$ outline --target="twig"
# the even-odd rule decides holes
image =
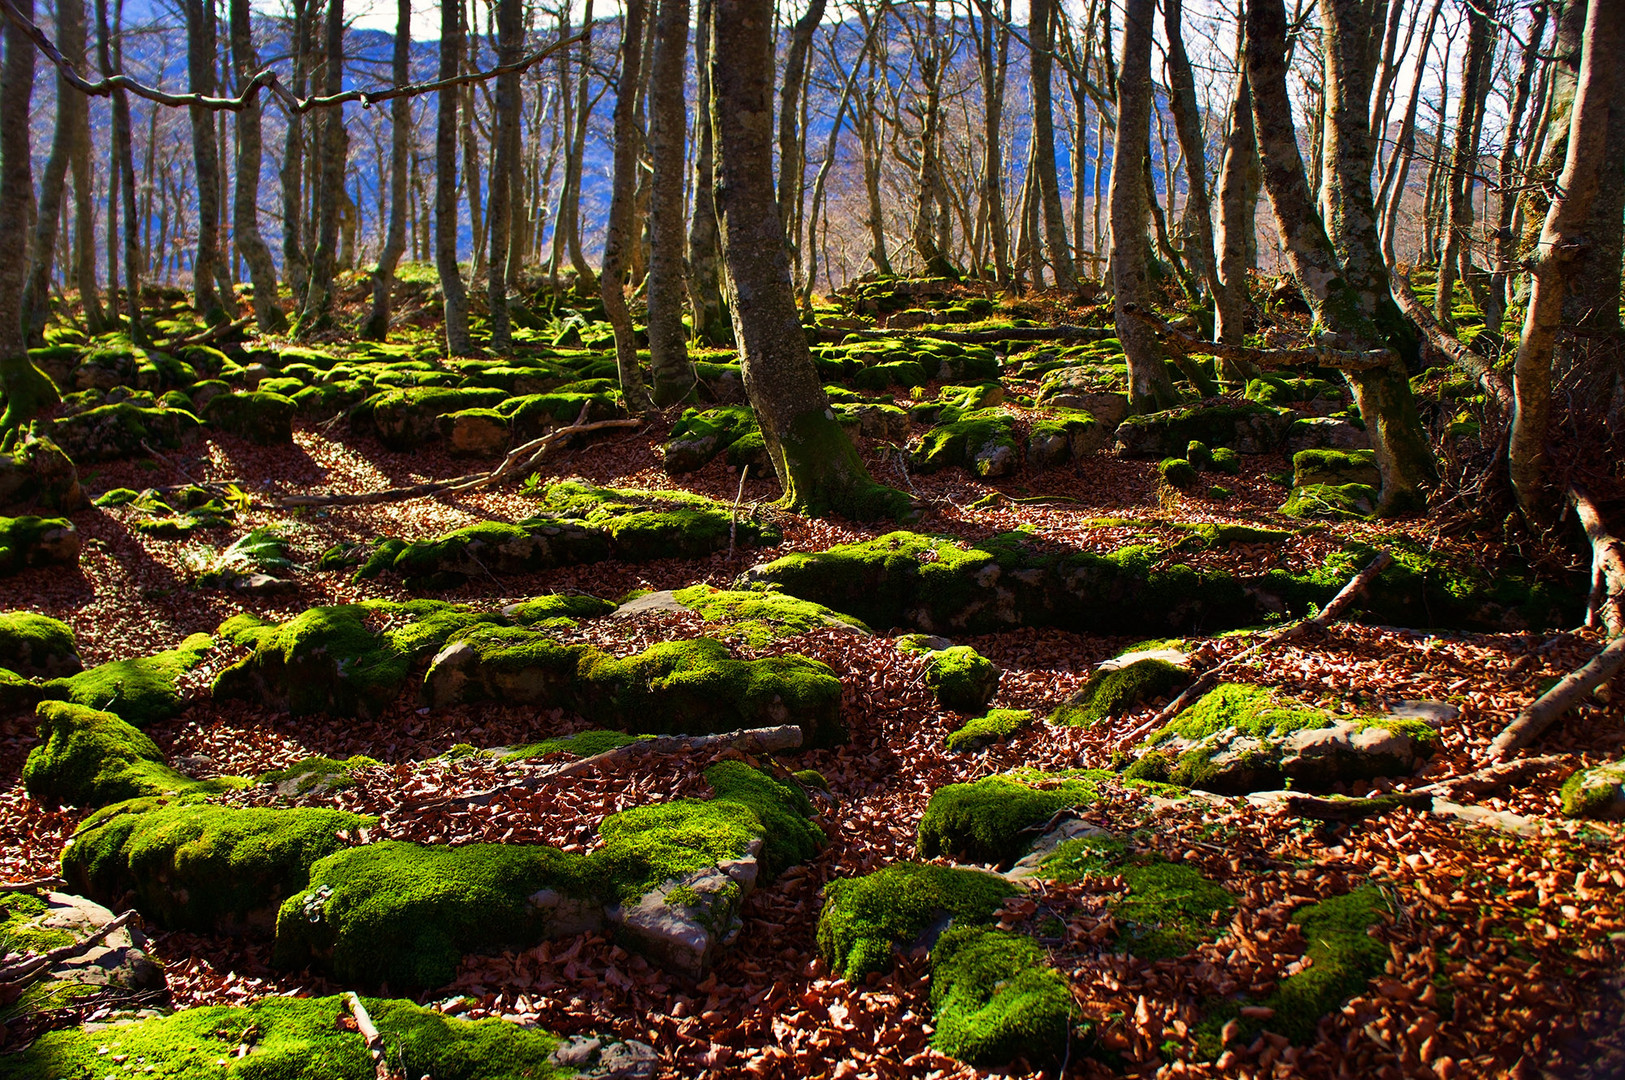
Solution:
[[[155,347],[165,351],[193,345],[202,345],[226,336],[231,333],[247,328],[253,321],[254,316],[246,316],[236,320],[212,326],[204,330]]]
[[[369,1053],[373,1059],[377,1080],[390,1080],[392,1074],[385,1059],[385,1049],[382,1036],[357,994],[348,990],[344,995],[345,1002],[355,1021],[358,1031],[366,1042]]]
[[[1123,310],[1156,330],[1168,348],[1184,353],[1198,353],[1250,364],[1263,369],[1276,369],[1316,366],[1332,367],[1344,371],[1363,371],[1384,369],[1398,362],[1397,354],[1386,348],[1361,351],[1324,346],[1308,346],[1297,348],[1263,349],[1210,342],[1175,328],[1159,317],[1136,304],[1125,304]]]
[[[1394,269],[1390,273],[1391,293],[1405,314],[1421,329],[1431,345],[1451,358],[1456,365],[1471,374],[1496,403],[1501,422],[1510,419],[1514,407],[1513,395],[1504,378],[1496,372],[1490,362],[1475,350],[1463,344],[1443,327],[1431,311],[1415,296],[1407,273]]]
[[[1313,617],[1302,619],[1280,630],[1213,667],[1188,687],[1149,721],[1129,733],[1122,741],[1128,743],[1165,724],[1196,698],[1216,684],[1225,670],[1260,652],[1295,639],[1311,627],[1323,628],[1339,617],[1382,571],[1392,563],[1392,555],[1382,550],[1338,592],[1325,608]]]
[[[1625,635],[1615,639],[1585,665],[1569,674],[1526,708],[1496,736],[1486,751],[1487,761],[1504,761],[1513,752],[1527,745],[1598,687],[1611,679],[1625,667]]]
[[[30,880],[14,882],[0,882],[0,892],[11,892],[36,894],[42,892],[55,891],[67,883],[59,877],[44,877]]]
[[[1493,764],[1465,775],[1436,782],[1417,789],[1418,793],[1458,802],[1479,798],[1498,791],[1530,774],[1562,762],[1566,759],[1561,755],[1546,755]]]
[[[138,916],[136,911],[128,910],[73,944],[60,947],[42,955],[0,969],[0,987],[19,988],[46,971],[65,961],[79,956],[100,944],[103,940]]]
[[[727,559],[730,562],[734,558],[738,516],[740,505],[742,501],[743,492],[750,466],[748,461],[742,468],[737,492],[730,519],[730,537]]]

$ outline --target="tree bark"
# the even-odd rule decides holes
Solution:
[[[56,81],[56,114],[51,148],[39,189],[31,262],[22,300],[23,335],[31,347],[44,344],[43,333],[49,319],[51,274],[56,258],[56,247],[68,169],[75,157],[79,129],[87,124],[88,104],[84,96],[70,86],[59,70]],[[58,0],[56,15],[57,46],[66,58],[78,65],[83,65],[86,31],[82,0]]]
[[[1010,0],[1005,0],[1002,15],[995,15],[990,0],[976,0],[980,22],[977,40],[983,91],[984,158],[981,184],[995,279],[1000,285],[1007,285],[1011,279],[1009,227],[1003,197],[1005,159],[1001,136],[1003,107],[1008,67]]]
[[[134,343],[144,346],[150,343],[140,319],[140,290],[142,258],[137,211],[131,118],[128,95],[121,89],[113,91],[112,112],[113,126],[111,143],[114,177],[109,183],[110,204],[115,199],[122,201],[123,219],[123,250],[129,335]],[[106,18],[106,0],[98,0],[99,49],[105,74],[122,72],[122,39],[115,33],[110,33]],[[109,228],[110,249],[114,239],[114,230]],[[121,27],[115,26],[112,30],[121,32]]]
[[[1058,288],[1073,288],[1076,283],[1076,274],[1069,246],[1055,157],[1052,93],[1054,0],[1031,0],[1029,21],[1030,61],[1032,103],[1032,137],[1036,146],[1035,166],[1043,217],[1045,246]],[[1126,10],[1139,10],[1141,5],[1131,2]],[[1148,40],[1151,30],[1149,25],[1143,28]],[[1152,9],[1146,8],[1146,18],[1152,17]]]
[[[827,0],[809,0],[807,9],[792,27],[785,62],[779,102],[778,135],[780,169],[778,191],[779,204],[794,264],[799,261],[803,215],[802,201],[805,169],[805,133],[800,129],[801,100],[806,88],[807,62],[813,36],[822,20]]]
[[[1563,319],[1568,280],[1586,244],[1584,231],[1605,170],[1611,127],[1610,108],[1620,74],[1618,60],[1625,45],[1625,9],[1616,3],[1592,3],[1585,22],[1579,78],[1570,118],[1565,162],[1536,247],[1529,303],[1514,365],[1515,406],[1508,450],[1509,474],[1522,511],[1535,524],[1549,523],[1557,509],[1548,474],[1552,360]]]
[[[722,269],[714,197],[714,138],[709,116],[711,93],[709,80],[711,11],[713,0],[698,0],[694,34],[696,101],[696,132],[693,168],[693,206],[687,241],[687,286],[693,321],[693,335],[696,342],[712,346],[732,343],[732,330],[723,295]]]
[[[391,297],[395,271],[406,249],[406,223],[409,157],[411,153],[411,98],[403,96],[391,100],[391,154],[389,188],[390,207],[386,238],[375,272],[372,308],[361,330],[363,337],[382,341],[387,337],[391,316]],[[392,60],[392,78],[397,87],[410,83],[411,28],[411,0],[397,0],[397,23]]]
[[[1484,107],[1493,76],[1489,68],[1495,47],[1494,21],[1497,7],[1495,0],[1473,0],[1465,5],[1468,29],[1460,100],[1446,192],[1443,240],[1439,258],[1435,315],[1446,327],[1453,327],[1454,284],[1470,263],[1469,233],[1473,219],[1472,195],[1477,163],[1479,137]]]
[[[219,153],[212,111],[195,105],[188,108],[191,130],[198,218],[197,245],[193,268],[194,307],[208,321],[229,320],[225,298],[218,293],[215,285],[216,265],[221,256],[218,227],[221,191]],[[216,90],[215,64],[217,43],[213,0],[185,0],[183,7],[186,21],[188,78],[192,93],[213,96]]]
[[[489,252],[487,263],[489,319],[492,350],[506,354],[513,346],[508,301],[509,282],[507,276],[513,228],[513,175],[520,172],[522,90],[521,73],[515,71],[498,77],[496,81],[492,161],[488,202],[488,230]],[[522,0],[497,0],[496,13],[499,66],[519,60],[522,51],[524,22]]]
[[[262,146],[260,106],[257,100],[249,103],[236,116],[237,153],[233,216],[234,241],[248,266],[254,291],[253,301],[258,327],[262,333],[280,333],[288,323],[278,303],[276,271],[270,250],[260,234],[258,222],[258,196],[262,157]],[[240,93],[245,85],[260,69],[253,41],[249,0],[230,0],[230,33],[232,54]]]
[[[469,330],[466,286],[461,276],[457,258],[458,224],[457,161],[459,88],[441,89],[437,95],[437,107],[434,246],[435,260],[442,291],[446,340],[449,356],[467,356],[475,352]],[[461,65],[463,48],[463,22],[460,12],[460,0],[442,0],[438,78],[443,80],[455,77]]]
[[[287,115],[282,168],[280,172],[282,203],[282,246],[284,275],[290,286],[296,307],[302,307],[308,290],[309,268],[304,248],[302,176],[304,169],[304,116],[298,112]],[[307,85],[307,59],[311,50],[311,11],[307,5],[313,0],[291,0],[293,15],[290,31],[291,47],[291,92],[298,97],[305,97]]]
[[[1194,224],[1196,235],[1187,237],[1184,249],[1191,271],[1212,297],[1218,298],[1222,287],[1218,274],[1211,210],[1207,191],[1205,139],[1192,69],[1182,41],[1182,0],[1163,0],[1169,79],[1169,102],[1180,147],[1184,155],[1188,187],[1185,220]]]
[[[1153,330],[1124,310],[1128,304],[1150,307],[1151,294],[1148,276],[1149,247],[1146,231],[1147,206],[1142,164],[1149,153],[1149,128],[1152,99],[1150,59],[1155,0],[1126,0],[1124,10],[1124,42],[1117,83],[1116,109],[1117,119],[1110,190],[1111,242],[1110,262],[1118,335],[1123,344],[1128,366],[1130,411],[1139,414],[1172,406],[1178,400]],[[1044,168],[1037,166],[1041,185]]]
[[[1215,340],[1221,344],[1238,345],[1243,343],[1245,313],[1248,300],[1247,281],[1247,239],[1251,226],[1246,212],[1249,196],[1256,197],[1249,189],[1248,173],[1256,167],[1257,149],[1253,126],[1251,98],[1243,56],[1232,98],[1229,130],[1221,169],[1220,190],[1220,217],[1216,248],[1217,255],[1215,305]]]
[[[305,301],[296,332],[303,335],[332,327],[333,292],[340,239],[340,204],[345,199],[344,186],[348,143],[342,106],[324,110],[321,127],[321,155],[317,201],[317,236]],[[343,86],[343,0],[327,0],[323,78],[323,93],[330,95],[341,93]]]
[[[1509,285],[1515,250],[1513,219],[1516,202],[1511,190],[1517,185],[1518,133],[1530,95],[1536,63],[1548,13],[1546,6],[1540,6],[1535,9],[1527,35],[1511,111],[1506,123],[1502,151],[1498,161],[1498,216],[1493,238],[1494,246],[1484,326],[1491,334],[1500,335],[1507,305],[1511,302]]]
[[[689,16],[689,0],[659,0],[650,76],[650,151],[652,162],[649,223],[650,259],[646,291],[653,404],[662,408],[684,400],[694,386],[694,373],[686,349],[686,332],[682,320],[685,286],[684,263],[684,182],[687,118],[684,90]]]
[[[718,162],[716,193],[722,247],[733,291],[732,317],[740,346],[744,383],[783,490],[782,506],[809,513],[839,512],[855,518],[895,517],[907,507],[904,495],[875,484],[829,406],[799,322],[782,224],[772,187],[773,10],[771,0],[715,0],[712,12],[711,111]]]
[[[641,140],[636,121],[636,109],[639,93],[646,0],[627,0],[624,12],[614,116],[615,143],[611,195],[599,284],[606,317],[614,332],[619,379],[626,407],[633,416],[647,411],[652,404],[643,383],[631,316],[626,299],[626,276],[630,244],[634,243],[633,225],[636,176]]]

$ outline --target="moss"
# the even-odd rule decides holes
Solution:
[[[1376,488],[1381,486],[1381,475],[1377,465],[1374,450],[1360,450],[1306,449],[1293,454],[1294,486],[1326,485],[1335,486],[1354,484]]]
[[[1254,403],[1234,404],[1211,403],[1187,405],[1163,411],[1126,417],[1117,430],[1117,438],[1134,456],[1166,457],[1185,453],[1191,441],[1199,441],[1211,447],[1231,446],[1246,449],[1242,443],[1264,444],[1265,450],[1277,444],[1294,415],[1288,411]]]
[[[1150,737],[1149,742],[1156,743],[1176,735],[1194,742],[1229,728],[1250,736],[1286,735],[1298,730],[1323,728],[1332,725],[1334,718],[1324,710],[1301,706],[1283,698],[1267,688],[1245,684],[1222,683],[1179,714],[1163,728]]]
[[[214,646],[214,640],[207,634],[194,634],[183,640],[177,648],[146,657],[107,663],[64,679],[55,680],[47,684],[47,696],[60,698],[91,708],[113,713],[138,728],[173,717],[186,706],[178,684],[179,678],[197,666]]]
[[[910,455],[910,465],[917,473],[929,473],[957,465],[982,476],[992,475],[992,455],[1002,450],[1009,460],[1019,460],[1013,417],[997,409],[977,409],[952,416],[927,432]]]
[[[352,409],[350,415],[351,427],[361,433],[374,435],[388,449],[402,452],[414,449],[436,435],[439,416],[472,408],[496,406],[508,400],[508,392],[498,389],[463,389],[425,387],[385,390],[368,398]]]
[[[1096,784],[1089,778],[1068,778],[1054,781],[1039,774],[1031,774],[1032,784],[1003,776],[992,776],[967,784],[950,784],[935,791],[919,822],[917,844],[921,858],[949,857],[998,865],[1014,861],[1028,848],[1043,826],[1060,810],[1091,804],[1099,796]]]
[[[1187,444],[1185,458],[1194,469],[1201,470],[1206,470],[1210,468],[1212,463],[1212,451],[1205,443],[1198,440],[1192,440]]]
[[[980,749],[992,744],[1005,742],[1033,721],[1034,715],[1030,710],[995,709],[980,717],[973,719],[946,737],[945,746],[949,751],[966,751]]]
[[[26,611],[0,612],[0,653],[7,668],[21,675],[49,677],[79,671],[82,667],[72,630],[65,622],[43,615]]]
[[[1054,722],[1087,727],[1109,718],[1118,718],[1149,701],[1165,696],[1186,684],[1191,678],[1188,670],[1164,659],[1144,658],[1118,668],[1093,673],[1071,701],[1057,713]]]
[[[253,392],[221,394],[212,397],[203,408],[202,418],[208,425],[262,446],[287,445],[292,444],[292,422],[298,407],[296,402],[283,394],[270,392],[263,384],[261,388]],[[290,389],[294,394],[305,388],[301,384]]]
[[[930,1045],[939,1052],[978,1067],[1000,1066],[1020,1057],[1035,1065],[1057,1061],[1065,1055],[1074,1009],[1070,987],[1065,977],[1048,964],[1046,952],[1030,938],[980,926],[963,926],[948,929],[932,949],[931,1003],[935,1028]]]
[[[116,909],[131,905],[165,928],[213,930],[228,926],[267,923],[282,899],[305,887],[311,865],[346,845],[345,837],[372,820],[336,810],[240,808],[139,799],[104,808],[82,825],[62,854],[63,876],[75,889]]]
[[[151,739],[114,714],[58,701],[45,701],[38,706],[39,736],[45,741],[31,750],[22,773],[28,794],[37,801],[83,807],[97,807],[141,796],[173,793],[218,791],[232,785],[218,781],[199,782],[168,767],[161,752]]]
[[[1378,504],[1378,489],[1371,485],[1351,483],[1342,485],[1316,484],[1294,487],[1289,497],[1278,511],[1285,516],[1298,518],[1363,519],[1373,515]]]
[[[774,591],[726,591],[702,584],[676,591],[672,596],[676,602],[695,611],[708,622],[722,622],[728,624],[719,634],[724,637],[739,639],[752,648],[760,648],[776,640],[809,632],[833,625],[852,627],[864,632],[868,630],[860,621],[815,603]]]
[[[1141,959],[1154,960],[1186,955],[1201,942],[1214,939],[1217,932],[1215,921],[1235,908],[1236,897],[1189,866],[1174,863],[1155,853],[1133,851],[1124,841],[1106,838],[1084,838],[1065,841],[1042,862],[1042,875],[1048,879],[1071,883],[1090,875],[1121,877],[1127,894],[1111,902],[1110,911],[1120,924],[1116,944]]]
[[[664,466],[667,472],[676,475],[698,469],[745,437],[759,434],[754,412],[747,406],[728,406],[703,410],[687,409],[673,426],[669,438],[663,448]]]
[[[76,936],[71,930],[44,928],[37,925],[37,920],[50,911],[49,906],[35,894],[15,892],[0,892],[0,956],[17,953],[43,953],[76,942]]]
[[[935,694],[942,708],[968,713],[983,710],[996,692],[1002,672],[998,667],[968,646],[952,646],[946,649],[930,652],[926,662],[925,681]]]
[[[1219,447],[1211,450],[1210,457],[1210,463],[1207,467],[1214,471],[1230,475],[1238,475],[1241,468],[1240,456],[1236,451],[1227,447]]]
[[[1179,526],[1204,547],[1226,546],[1232,544],[1282,544],[1293,535],[1289,531],[1230,523],[1201,523]]]
[[[512,748],[501,755],[501,760],[510,762],[526,760],[561,753],[578,758],[588,757],[622,747],[653,736],[636,736],[617,731],[599,730],[589,730],[570,736],[553,738]]]
[[[79,542],[75,526],[67,518],[48,518],[26,515],[15,518],[0,516],[0,576],[15,574],[29,567],[62,564],[78,564]]]
[[[818,950],[834,971],[855,982],[869,973],[885,971],[891,965],[893,947],[908,948],[945,915],[958,926],[990,924],[1003,901],[1021,890],[1002,877],[980,871],[914,863],[897,863],[861,877],[833,880],[825,888],[825,901],[817,928]]]
[[[673,557],[699,558],[727,548],[731,534],[738,545],[770,545],[778,542],[778,532],[764,523],[736,514],[731,504],[683,492],[601,488],[574,481],[561,481],[548,486],[540,507],[550,514],[579,520],[608,534],[615,559],[637,562]]]
[[[593,618],[613,612],[617,605],[609,601],[583,594],[552,594],[526,600],[505,608],[503,614],[517,625],[528,626],[554,619],[582,619]]]
[[[1181,458],[1165,458],[1157,464],[1157,473],[1166,483],[1179,488],[1189,488],[1194,486],[1198,479],[1197,469],[1188,460]]]
[[[822,773],[814,769],[804,769],[793,772],[792,777],[805,790],[816,790],[828,793],[830,789],[829,783]]]
[[[255,783],[288,788],[290,794],[304,795],[319,789],[323,793],[351,786],[355,783],[355,773],[361,769],[380,766],[381,762],[363,755],[356,755],[344,760],[336,760],[321,756],[304,758],[285,768],[262,773],[255,778]]]
[[[1570,775],[1560,790],[1561,809],[1564,815],[1573,818],[1615,818],[1625,813],[1625,761],[1578,770]]]
[[[295,998],[272,996],[245,1007],[217,1006],[190,1009],[98,1031],[58,1030],[43,1035],[21,1054],[0,1059],[0,1078],[11,1080],[39,1077],[84,1078],[145,1072],[161,1077],[217,1077],[223,1080],[373,1080],[377,1068],[362,1037],[347,1022],[349,1013],[343,997]],[[490,1018],[472,1022],[449,1017],[405,1000],[362,1000],[382,1036],[387,1066],[397,1075],[432,1075],[438,1080],[539,1080],[576,1075],[574,1069],[556,1067],[550,1059],[559,1041],[548,1033]],[[247,1054],[238,1058],[239,1047],[247,1045]]]
[[[114,508],[127,505],[140,498],[140,493],[132,489],[123,487],[111,489],[95,499],[93,505],[99,508]]]

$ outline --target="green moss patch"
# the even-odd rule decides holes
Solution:
[[[593,618],[613,612],[618,606],[612,602],[592,596],[579,594],[552,594],[522,601],[504,609],[503,615],[517,625],[526,626],[547,623],[551,620],[567,619],[572,620]]]
[[[0,657],[4,657],[4,667],[21,675],[47,677],[71,674],[83,669],[72,630],[65,622],[43,615],[26,611],[0,612]]]
[[[926,661],[925,680],[943,708],[964,713],[973,713],[985,708],[996,692],[1003,671],[969,646],[952,646],[945,649],[930,651]]]
[[[1576,771],[1565,782],[1560,792],[1562,813],[1567,817],[1605,819],[1625,816],[1625,760]]]
[[[859,621],[818,604],[769,590],[727,591],[701,584],[673,592],[673,600],[695,611],[708,622],[720,622],[726,624],[719,632],[722,637],[739,639],[752,648],[759,648],[779,639],[793,636],[830,626],[844,626],[867,632],[868,628]]]
[[[1358,483],[1340,484],[1312,484],[1295,487],[1279,510],[1284,516],[1300,518],[1319,518],[1332,520],[1369,518],[1374,514],[1378,505],[1378,489],[1374,486]]]
[[[206,633],[188,636],[178,647],[151,656],[107,663],[46,685],[46,694],[94,709],[110,712],[138,727],[168,719],[178,714],[186,706],[177,681],[180,677],[197,666],[214,646],[214,640]]]
[[[974,1066],[991,1067],[1005,1064],[1020,1057],[1035,1065],[1059,1060],[1065,1053],[1074,1010],[1070,986],[1064,976],[1048,964],[1046,952],[1031,938],[981,926],[956,926],[945,931],[932,950],[931,1002],[936,1030],[930,1039],[933,1049]]]
[[[355,774],[362,769],[379,766],[380,762],[370,757],[356,755],[342,761],[320,756],[305,758],[283,769],[266,772],[256,777],[254,782],[276,787],[281,794],[296,796],[325,793],[351,786],[355,783]]]
[[[990,477],[1009,475],[1020,465],[1020,456],[1013,417],[999,409],[977,409],[960,413],[956,409],[922,437],[910,456],[911,467],[918,473],[930,473],[958,465],[979,476]]]
[[[1118,718],[1146,703],[1174,692],[1186,684],[1191,678],[1189,670],[1165,659],[1147,657],[1119,667],[1094,672],[1072,699],[1057,712],[1052,722],[1088,727],[1107,719]]]
[[[50,911],[49,906],[36,895],[16,892],[0,892],[0,947],[0,956],[16,953],[31,953],[42,954],[53,949],[73,944],[77,936],[69,929],[44,928],[37,925],[37,920]]]
[[[1066,777],[1054,780],[1040,773],[1025,774],[1030,783],[1003,776],[990,776],[972,783],[947,785],[933,793],[918,827],[917,846],[922,858],[948,857],[997,865],[1013,862],[1035,841],[1044,824],[1062,809],[1087,805],[1099,797],[1095,776]]]
[[[1373,450],[1360,450],[1306,449],[1293,454],[1294,487],[1317,485],[1339,486],[1352,484],[1380,488],[1381,476]]]
[[[540,506],[548,514],[579,520],[608,534],[615,559],[636,562],[673,557],[700,558],[728,547],[731,530],[737,545],[767,546],[778,542],[778,533],[770,525],[741,516],[736,518],[732,505],[685,492],[603,488],[576,481],[559,481],[548,486]]]
[[[1041,863],[1041,876],[1069,883],[1090,875],[1112,875],[1122,878],[1128,893],[1110,904],[1110,910],[1120,923],[1117,944],[1141,959],[1164,959],[1188,954],[1198,943],[1215,938],[1217,931],[1214,920],[1234,910],[1235,897],[1191,867],[1170,861],[1154,853],[1132,851],[1124,841],[1104,838],[1083,838],[1065,841]]]
[[[1028,710],[993,709],[983,716],[973,719],[946,737],[945,743],[947,750],[960,752],[976,750],[1007,741],[1034,720],[1034,714]]]
[[[697,470],[746,436],[759,433],[754,413],[748,406],[730,406],[703,410],[687,409],[673,426],[668,440],[662,448],[664,469],[669,473],[675,475]]]
[[[636,736],[617,731],[601,730],[592,730],[565,737],[552,738],[508,749],[500,755],[503,761],[521,761],[561,753],[577,758],[589,757],[625,746],[654,736]]]
[[[327,809],[230,808],[208,804],[183,805],[153,798],[111,805],[86,820],[62,854],[62,873],[74,889],[116,910],[131,905],[165,928],[211,930],[245,924],[268,924],[281,900],[305,887],[312,864],[346,846],[347,837],[371,821],[358,815]]]
[[[198,782],[170,768],[152,740],[118,716],[69,703],[48,700],[38,706],[39,736],[45,741],[31,750],[23,771],[24,786],[36,801],[91,808],[142,796],[187,792],[214,792],[235,785],[225,781]]]
[[[1173,736],[1195,741],[1232,727],[1243,735],[1259,736],[1286,735],[1298,730],[1321,728],[1333,723],[1332,715],[1321,709],[1298,705],[1267,688],[1246,684],[1222,683],[1180,713],[1167,725],[1151,736],[1149,742],[1156,743]]]
[[[959,926],[989,925],[1005,899],[1018,893],[1019,888],[1000,876],[980,871],[914,863],[897,863],[861,877],[832,880],[825,888],[825,900],[817,930],[818,950],[834,971],[853,981],[890,968],[894,947],[908,948],[945,915]]]
[[[270,996],[250,1006],[196,1008],[97,1031],[61,1030],[46,1033],[21,1054],[0,1059],[0,1078],[22,1080],[39,1077],[83,1078],[145,1074],[166,1077],[218,1077],[224,1080],[372,1080],[377,1071],[364,1038],[346,1023],[349,1013],[343,997],[293,998]],[[559,1041],[548,1033],[490,1018],[469,1023],[405,1001],[366,999],[362,1003],[380,1031],[389,1065],[403,1075],[428,1075],[440,1080],[537,1080],[575,1075],[575,1070],[555,1066],[549,1058]]]
[[[15,574],[30,567],[53,565],[77,565],[80,548],[78,533],[72,522],[65,518],[48,518],[27,515],[19,517],[0,517],[0,576]]]

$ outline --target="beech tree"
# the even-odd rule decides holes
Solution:
[[[270,250],[260,233],[258,221],[258,197],[262,157],[262,140],[260,103],[253,99],[236,116],[237,159],[233,209],[233,230],[235,243],[249,269],[254,292],[253,304],[259,329],[267,334],[285,330],[287,321],[278,302],[276,270]],[[253,39],[249,0],[230,0],[230,41],[239,94],[260,69]]]
[[[17,226],[0,229],[0,390],[4,390],[5,410],[0,415],[0,449],[10,449],[21,429],[39,410],[57,402],[57,390],[51,380],[30,361],[23,333],[22,312],[23,292],[28,271],[27,230]],[[27,222],[33,191],[29,116],[35,69],[34,45],[25,32],[9,21],[4,31],[4,58],[0,65],[0,218],[13,223]],[[33,18],[33,0],[11,0],[25,18]]]
[[[437,115],[435,169],[435,220],[434,241],[435,261],[442,292],[447,350],[452,356],[467,356],[474,351],[468,324],[467,292],[458,266],[457,149],[460,90],[455,86],[437,91]],[[463,21],[460,14],[460,0],[442,0],[438,75],[440,80],[455,79],[462,61],[463,45]]]
[[[305,334],[330,327],[332,320],[332,295],[337,268],[340,237],[340,203],[345,199],[344,186],[348,139],[345,128],[343,110],[340,106],[323,109],[320,127],[321,153],[315,197],[317,225],[316,243],[298,333]],[[343,47],[344,27],[343,0],[327,0],[322,90],[325,95],[338,95],[343,89]]]
[[[411,149],[411,98],[400,96],[391,101],[391,153],[389,179],[389,220],[386,239],[375,270],[372,308],[361,330],[364,336],[379,340],[387,336],[391,315],[391,295],[395,270],[406,249],[406,220],[409,160]],[[396,87],[403,87],[410,81],[411,21],[411,0],[397,0],[397,22],[392,59],[392,76]]]
[[[683,400],[694,386],[694,373],[688,357],[682,307],[685,294],[684,253],[684,175],[687,120],[684,87],[689,7],[687,0],[658,0],[649,84],[650,154],[652,161],[648,226],[650,252],[646,290],[653,404],[662,408]]]
[[[625,6],[614,119],[615,142],[611,194],[599,283],[606,316],[614,331],[619,379],[626,408],[637,415],[652,405],[642,379],[632,321],[625,294],[625,277],[630,260],[637,166],[642,142],[635,119],[639,95],[646,0],[629,0]]]

